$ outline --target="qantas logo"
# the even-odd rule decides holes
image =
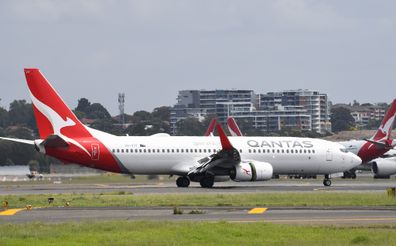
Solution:
[[[245,175],[250,175],[248,176],[252,175],[249,173],[252,172],[244,168],[241,169],[247,174]]]
[[[382,125],[378,128],[378,132],[380,132],[384,135],[380,137],[382,138],[380,139],[374,139],[379,141],[384,140],[389,137],[390,132],[393,125],[394,120],[395,116],[396,115],[393,115]]]
[[[62,134],[61,131],[63,128],[68,127],[74,126],[77,124],[73,120],[67,117],[66,116],[66,120],[65,120],[55,111],[51,108],[40,101],[32,94],[31,93],[31,98],[34,105],[49,121],[51,123],[54,133],[55,134],[61,137],[67,141],[74,144],[75,145],[86,153],[91,157],[91,156],[90,152],[79,143],[75,140],[68,137]]]

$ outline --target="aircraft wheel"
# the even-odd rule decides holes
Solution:
[[[205,177],[200,180],[200,184],[202,188],[212,188],[214,184],[214,177]]]
[[[332,183],[330,179],[324,179],[323,184],[325,186],[331,186],[331,182]]]
[[[178,187],[188,187],[190,185],[190,181],[189,178],[185,177],[179,177],[178,179],[177,177],[176,183]]]

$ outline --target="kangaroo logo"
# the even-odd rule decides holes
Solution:
[[[86,153],[91,157],[91,155],[88,150],[75,140],[70,138],[66,136],[61,133],[61,129],[65,128],[66,127],[74,126],[77,124],[73,120],[67,117],[66,116],[66,121],[55,111],[51,108],[40,101],[31,93],[31,98],[34,105],[49,121],[51,123],[54,133],[55,134],[61,137],[67,141],[74,144],[75,145]]]

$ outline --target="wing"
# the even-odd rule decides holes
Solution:
[[[188,174],[189,177],[199,176],[209,172],[211,172],[216,175],[228,174],[230,170],[234,169],[234,166],[239,164],[241,161],[240,155],[237,149],[234,148],[227,137],[222,128],[218,123],[217,126],[217,130],[221,141],[222,149],[218,152],[202,159],[198,161],[198,165],[193,168]]]

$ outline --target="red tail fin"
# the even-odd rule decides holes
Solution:
[[[395,118],[396,110],[396,98],[392,103],[390,107],[385,115],[384,119],[382,120],[381,124],[376,133],[373,137],[372,140],[377,141],[390,140],[391,138],[391,134]]]
[[[232,136],[242,136],[242,133],[239,128],[234,118],[233,117],[229,117],[227,120],[228,129]]]
[[[204,135],[204,136],[208,136],[213,135],[214,130],[216,123],[216,118],[213,118],[210,123],[208,128]]]
[[[63,135],[71,138],[78,137],[90,137],[91,135],[73,113],[66,105],[57,93],[37,68],[27,68],[24,70],[31,97],[35,116],[41,139],[47,138],[50,134]]]

